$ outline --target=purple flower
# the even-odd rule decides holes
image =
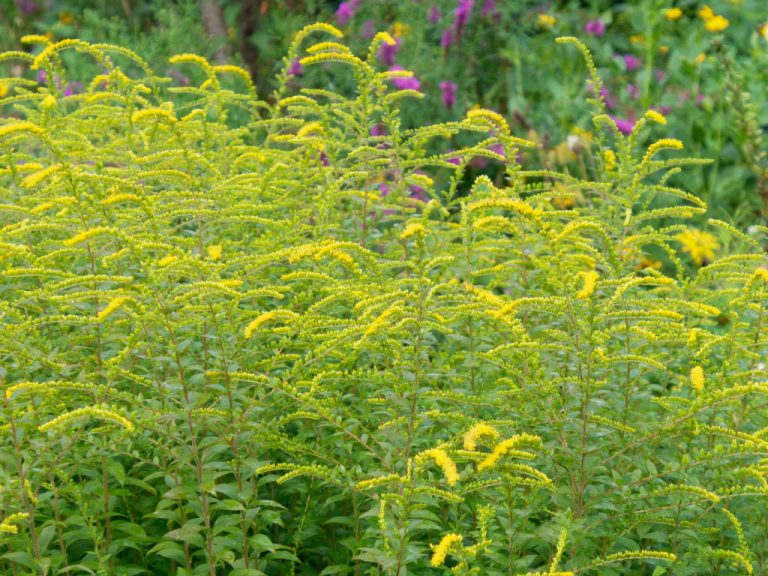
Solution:
[[[442,48],[447,51],[453,43],[455,39],[453,30],[450,28],[446,28],[442,34],[440,43]]]
[[[587,34],[598,37],[604,35],[606,28],[606,24],[600,19],[592,20],[587,22],[585,26],[585,30]]]
[[[421,82],[415,77],[400,77],[392,78],[392,82],[395,87],[401,90],[414,90],[418,91],[421,87]],[[402,66],[397,65],[390,67],[390,71],[403,70]]]
[[[606,106],[609,109],[614,109],[617,104],[617,98],[609,92],[607,88],[603,86],[600,91],[600,95],[602,96]]]
[[[440,21],[441,17],[441,9],[437,6],[432,6],[428,13],[428,19],[431,24],[436,24]]]
[[[448,163],[453,164],[459,166],[461,163],[461,159],[458,157],[449,157],[447,160]]]
[[[33,0],[16,0],[16,5],[21,14],[27,16],[32,14],[37,11],[38,7],[37,3]]]
[[[71,96],[77,94],[81,92],[84,86],[79,82],[75,81],[73,82],[69,82],[65,88],[63,92],[63,96],[66,97]]]
[[[294,58],[291,62],[288,70],[288,74],[292,76],[301,76],[303,73],[303,67],[300,62],[299,58]]]
[[[37,72],[36,79],[37,83],[46,83],[47,81],[47,71],[43,69],[42,69]]]
[[[376,32],[376,23],[373,19],[369,19],[365,21],[363,27],[362,36],[367,39],[371,39],[375,36]]]
[[[635,85],[631,83],[627,85],[627,92],[630,98],[634,99],[638,98],[639,94],[639,89]]]
[[[327,167],[329,166],[329,161],[327,156],[325,152],[321,150],[320,154],[320,158],[322,166]]]
[[[484,17],[490,17],[488,16],[494,17],[498,16],[497,8],[495,0],[485,0],[485,1],[481,10],[481,15]]]
[[[660,110],[663,115],[669,115],[672,111],[672,107],[668,105],[665,105],[661,106]]]
[[[336,17],[337,21],[340,26],[345,26],[348,22],[354,15],[355,9],[358,3],[353,0],[341,2],[336,12]]]
[[[614,116],[611,117],[615,123],[618,129],[622,134],[627,135],[631,134],[635,124],[633,120],[619,118]]]
[[[370,132],[371,136],[381,136],[386,135],[386,130],[384,125],[380,123],[378,123],[371,127]]]
[[[504,157],[506,160],[506,154],[504,150],[503,146],[501,143],[497,143],[488,147],[488,150],[497,154]]]
[[[655,72],[655,76],[658,82],[663,82],[666,78],[666,74],[663,70],[657,69]]]
[[[629,54],[625,54],[623,58],[627,71],[632,71],[636,69],[640,66],[640,61],[636,56]]]
[[[456,101],[457,89],[457,85],[455,82],[447,81],[442,81],[439,85],[440,89],[442,93],[442,100],[446,108],[450,110],[454,105]]]
[[[379,57],[382,61],[387,67],[392,67],[394,64],[396,55],[399,49],[401,42],[401,38],[396,38],[394,44],[389,44],[385,42],[381,44],[379,51]]]
[[[454,25],[457,32],[460,32],[463,27],[467,24],[474,4],[474,0],[459,0],[456,8],[454,12]]]

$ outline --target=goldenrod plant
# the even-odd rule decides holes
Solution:
[[[0,335],[2,399],[0,406],[0,571],[4,574],[313,575],[768,574],[768,472],[767,351],[768,260],[762,248],[768,227],[749,235],[716,218],[705,231],[686,222],[708,209],[693,192],[670,185],[669,178],[708,161],[686,157],[683,143],[665,133],[665,116],[651,110],[625,136],[606,112],[595,65],[587,48],[574,37],[559,38],[559,50],[581,50],[593,90],[595,152],[582,177],[519,165],[518,151],[536,144],[513,134],[503,115],[479,107],[455,122],[405,128],[398,113],[401,102],[421,95],[408,70],[380,70],[374,55],[394,38],[379,33],[363,56],[352,53],[335,27],[317,23],[301,30],[287,55],[273,102],[261,99],[244,70],[185,53],[170,60],[205,79],[198,85],[174,88],[134,52],[117,46],[28,36],[37,54],[3,53],[0,58],[66,79],[65,52],[77,51],[92,57],[100,69],[82,94],[64,96],[59,87],[9,79],[0,126]],[[289,69],[296,65],[319,68],[329,79],[325,87],[297,89]],[[464,180],[468,163],[478,155],[503,166],[503,178]],[[354,93],[334,90],[336,76],[355,83]]]

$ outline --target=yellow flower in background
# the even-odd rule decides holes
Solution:
[[[4,82],[0,82],[0,98],[4,97],[8,92],[9,91],[8,87]]]
[[[681,9],[676,7],[671,8],[664,10],[664,15],[667,19],[672,21],[680,19],[682,17],[683,13]]]
[[[393,38],[399,38],[408,34],[410,27],[409,25],[403,23],[398,21],[393,25],[392,34]]]
[[[717,15],[712,18],[706,21],[705,26],[706,29],[711,32],[720,32],[726,29],[729,25],[728,19],[720,15]]]
[[[665,55],[669,53],[669,47],[666,45],[661,45],[659,48],[659,52],[661,55]]]
[[[715,13],[714,12],[709,5],[705,5],[698,11],[698,15],[702,20],[707,21],[715,17]]]
[[[646,41],[643,34],[634,34],[636,35],[631,35],[629,39],[632,44],[642,44]]]
[[[714,258],[714,251],[721,248],[715,236],[710,233],[693,228],[687,230],[677,235],[676,239],[681,243],[683,252],[688,253],[696,265],[700,266],[706,261],[712,261]]]
[[[73,16],[70,12],[64,11],[60,13],[59,14],[59,22],[65,25],[69,25],[74,23],[74,18]]]
[[[768,40],[768,23],[762,23],[758,28],[758,32],[759,36],[763,38],[764,40]]]
[[[551,28],[555,25],[557,20],[555,16],[543,13],[538,15],[537,23],[540,27],[545,28]]]
[[[697,65],[701,65],[707,59],[707,55],[706,54],[702,52],[695,58],[695,62]]]

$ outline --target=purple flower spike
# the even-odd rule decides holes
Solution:
[[[634,128],[635,122],[628,119],[624,119],[612,116],[612,118],[620,132],[625,135],[630,135]]]
[[[355,10],[357,3],[350,1],[345,1],[340,4],[336,12],[336,17],[337,21],[340,26],[345,26],[354,15]]]
[[[455,28],[459,33],[468,21],[474,4],[474,0],[459,0],[458,4],[454,12],[454,24]]]
[[[441,36],[441,43],[440,41],[441,46],[444,50],[448,50],[453,43],[455,39],[453,30],[449,28],[444,30]]]
[[[447,81],[443,81],[439,83],[439,87],[442,93],[442,99],[443,103],[448,110],[452,109],[456,101],[457,89],[457,85],[455,82]]]
[[[392,67],[394,64],[396,55],[399,49],[401,42],[401,38],[396,38],[394,44],[389,44],[385,42],[381,44],[379,51],[379,57],[382,61],[387,67]]]
[[[63,96],[66,97],[81,93],[84,86],[79,82],[75,81],[67,84],[67,85],[63,92]]]
[[[628,71],[632,71],[636,69],[640,66],[640,60],[633,55],[628,54],[623,56],[624,63]]]
[[[590,35],[594,36],[599,37],[603,36],[606,30],[606,24],[600,19],[592,20],[587,22],[585,26],[585,32]]]
[[[301,76],[303,73],[303,67],[300,62],[299,58],[296,58],[291,61],[288,71],[288,74],[292,76]]]
[[[428,13],[428,19],[431,24],[437,24],[440,20],[442,15],[439,6],[432,6]]]
[[[384,125],[380,123],[378,123],[371,127],[370,132],[371,136],[381,136],[386,135],[386,129]]]
[[[415,90],[417,91],[421,89],[421,82],[415,77],[401,77],[397,78],[392,78],[392,82],[395,87],[401,90]],[[396,65],[389,68],[393,71],[399,70],[403,70],[402,66]]]
[[[495,0],[485,0],[485,1],[481,10],[481,15],[485,18],[490,17],[494,17],[494,18],[498,16],[497,7]]]
[[[609,110],[615,108],[617,104],[617,97],[611,94],[606,87],[602,87],[600,91],[600,95],[602,96],[606,106]]]

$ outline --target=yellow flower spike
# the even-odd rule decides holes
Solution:
[[[2,98],[6,96],[9,91],[9,89],[6,83],[4,82],[0,82],[0,98]]]
[[[158,261],[158,265],[161,267],[166,267],[172,264],[178,260],[180,259],[177,256],[173,255],[166,255]]]
[[[668,20],[673,21],[680,19],[682,17],[683,13],[681,9],[677,7],[672,7],[674,8],[669,8],[664,10],[664,15]]]
[[[417,236],[421,238],[425,237],[426,231],[423,225],[419,223],[409,223],[400,235],[400,240],[405,240],[413,236]]]
[[[42,100],[41,104],[44,109],[48,109],[51,108],[56,105],[56,99],[53,95],[49,94]]]
[[[292,320],[298,318],[299,315],[289,310],[272,310],[258,316],[248,324],[244,330],[244,337],[247,339],[251,338],[254,332],[259,329],[262,325],[270,321],[280,319]]]
[[[63,244],[69,248],[103,234],[114,232],[115,229],[103,227],[98,227],[86,230],[78,234],[73,237],[63,241]]]
[[[207,254],[210,260],[216,261],[220,259],[222,255],[222,245],[212,245],[207,247]]]
[[[134,430],[134,425],[127,419],[121,415],[113,411],[106,408],[95,406],[89,406],[67,412],[58,416],[46,423],[38,427],[39,432],[43,432],[75,420],[85,417],[92,417],[113,422],[121,426],[130,432]]]
[[[59,165],[53,165],[29,175],[22,180],[22,187],[29,189],[33,188],[49,176],[58,172],[62,167]]]
[[[667,119],[660,113],[654,110],[648,110],[645,114],[646,118],[655,122],[662,125],[667,125]]]
[[[586,299],[593,294],[599,277],[598,273],[596,271],[580,272],[579,275],[583,278],[584,282],[582,289],[576,294],[576,299]]]
[[[721,32],[725,30],[729,25],[728,19],[720,15],[717,15],[710,19],[705,22],[705,27],[707,31],[712,32]]]
[[[441,448],[435,448],[421,453],[417,456],[417,460],[422,461],[428,459],[432,459],[438,467],[442,470],[448,485],[453,486],[458,481],[460,477],[455,464],[445,450]]]
[[[605,163],[605,167],[606,171],[613,171],[616,166],[616,156],[614,150],[603,150],[603,158]]]
[[[131,118],[131,122],[135,124],[150,118],[162,119],[174,124],[177,120],[171,111],[161,108],[148,108],[150,109],[145,109],[134,112]]]
[[[702,393],[704,389],[705,378],[703,368],[700,366],[696,366],[691,369],[690,376],[692,386],[695,392],[698,394]]]
[[[456,544],[462,543],[463,538],[460,534],[452,533],[444,536],[436,547],[435,545],[431,561],[431,565],[436,568],[443,565],[451,548]]]
[[[496,441],[499,437],[499,432],[491,426],[485,423],[478,423],[468,430],[465,434],[463,440],[463,445],[466,450],[471,451],[475,451],[477,446],[478,439],[482,437],[488,437]]]
[[[21,37],[21,42],[25,44],[46,44],[46,45],[50,43],[50,37],[43,35],[32,34],[26,35]]]
[[[126,303],[130,301],[131,299],[127,297],[117,297],[111,301],[108,305],[97,314],[97,321],[101,322],[104,320],[121,307]]]

